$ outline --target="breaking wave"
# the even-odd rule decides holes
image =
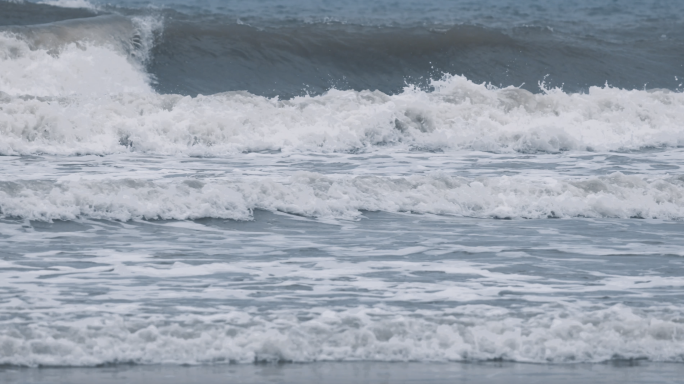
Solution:
[[[125,318],[115,315],[24,327],[8,324],[0,334],[0,364],[31,366],[89,366],[115,363],[160,364],[181,364],[340,361],[464,361],[503,360],[540,363],[566,363],[601,362],[617,359],[649,359],[653,361],[680,362],[684,360],[684,326],[676,318],[656,319],[621,305],[599,310],[583,310],[568,308],[548,308],[545,312],[533,311],[526,319],[505,309],[483,305],[465,305],[456,309],[419,317],[401,314],[389,309],[352,308],[341,311],[327,310],[312,314],[312,320],[302,321],[293,314],[275,314],[263,315],[234,312],[207,316],[185,315],[171,321]]]
[[[455,76],[432,82],[433,90],[429,91],[411,87],[396,95],[388,95],[378,91],[350,91],[332,90],[321,96],[296,97],[290,100],[260,97],[244,92],[230,92],[209,96],[187,97],[146,92],[145,77],[131,67],[122,77],[111,76],[111,82],[125,83],[137,92],[91,97],[80,96],[38,97],[15,96],[22,91],[19,84],[13,94],[0,95],[0,155],[57,154],[62,155],[107,154],[131,151],[155,154],[182,154],[194,156],[216,156],[263,150],[277,151],[350,152],[368,151],[378,146],[392,145],[433,150],[466,149],[495,152],[535,153],[539,152],[632,150],[653,147],[675,147],[684,145],[684,94],[665,90],[625,90],[608,87],[592,87],[587,94],[569,94],[555,88],[539,94],[512,87],[502,89],[472,82],[462,77]],[[62,76],[49,78],[66,80],[64,84],[55,84],[53,92],[43,85],[33,93],[56,94],[69,87],[90,87],[92,83],[80,72],[81,82]],[[40,53],[47,61],[69,60],[69,53],[82,53],[76,47],[56,59],[46,53]],[[93,63],[87,62],[88,68],[97,68]],[[25,89],[33,90],[33,80]],[[98,85],[93,91],[104,89]]]
[[[114,15],[109,15],[57,22],[43,25],[7,27],[0,28],[0,95],[27,97],[63,97],[69,95],[78,95],[85,98],[120,93],[152,93],[150,84],[153,79],[146,73],[144,67],[149,61],[155,37],[162,28],[161,21],[153,18],[130,18]]]
[[[249,220],[254,209],[277,211],[317,218],[348,219],[358,218],[364,211],[413,212],[491,218],[591,217],[684,219],[684,179],[680,177],[648,177],[616,173],[602,177],[567,179],[512,177],[507,176],[471,179],[442,175],[399,177],[357,176],[328,176],[323,174],[303,172],[282,180],[266,177],[225,180],[176,179],[172,181],[156,181],[131,179],[86,181],[0,181],[0,212],[4,218],[21,218],[33,220],[72,220],[83,218],[123,220],[138,219],[196,219],[204,217]]]

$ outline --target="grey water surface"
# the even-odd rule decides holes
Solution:
[[[0,1],[0,381],[4,383],[213,382],[260,383],[409,383],[413,382],[516,383],[675,383],[682,375],[684,356],[684,104],[681,80],[684,75],[684,3],[673,1],[335,1],[56,1],[39,2]]]

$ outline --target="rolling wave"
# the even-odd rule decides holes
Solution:
[[[681,362],[683,358],[682,337],[684,327],[676,318],[655,320],[622,305],[604,309],[583,311],[578,308],[550,308],[544,313],[520,317],[501,309],[483,305],[461,306],[452,313],[434,313],[425,319],[402,315],[387,309],[354,308],[338,312],[328,310],[320,314],[316,313],[310,321],[300,321],[293,315],[279,317],[275,323],[272,316],[234,312],[223,315],[187,315],[175,320],[133,319],[115,315],[85,318],[78,321],[60,321],[57,325],[37,324],[29,330],[10,324],[0,336],[0,363],[22,366],[93,366],[107,364],[186,364],[337,361],[468,361],[507,360],[538,363],[566,363],[601,362],[617,359],[649,359],[653,361]]]
[[[154,43],[155,32],[161,28],[159,20],[148,18],[130,18],[114,15],[86,18],[41,25],[6,27],[0,28],[0,90],[2,94],[45,97],[76,94],[90,96],[126,92],[150,92],[151,77],[143,69],[150,59],[150,51]]]
[[[608,87],[591,89],[587,94],[571,94],[554,89],[538,95],[512,86],[502,89],[472,82],[462,77],[449,77],[432,82],[433,92],[408,86],[401,94],[388,95],[378,91],[350,91],[332,90],[323,95],[299,97],[287,100],[257,96],[242,91],[195,97],[154,94],[144,83],[145,78],[130,63],[128,72],[112,72],[110,87],[126,84],[132,92],[95,97],[70,95],[76,86],[90,87],[93,82],[53,76],[46,69],[51,62],[55,71],[62,71],[62,61],[72,57],[64,53],[57,59],[45,53],[43,57],[48,62],[40,71],[55,82],[52,94],[67,93],[66,97],[32,97],[3,94],[0,103],[3,113],[0,117],[0,153],[6,155],[29,154],[51,154],[70,155],[119,153],[131,151],[154,154],[182,154],[194,156],[217,156],[255,151],[364,152],[382,146],[436,150],[466,149],[494,152],[536,153],[541,152],[630,150],[654,147],[675,147],[684,145],[681,122],[684,117],[684,95],[666,90],[630,91]],[[14,88],[18,94],[31,91],[39,85],[22,79]],[[77,77],[82,78],[85,71],[80,70]],[[100,83],[93,92],[104,87]]]
[[[139,55],[153,87],[158,93],[196,96],[242,90],[261,96],[287,98],[309,94],[318,96],[330,89],[375,90],[390,94],[400,93],[407,83],[428,87],[430,79],[441,77],[444,73],[462,75],[477,83],[488,82],[500,87],[517,86],[532,92],[540,92],[539,81],[572,92],[586,92],[589,87],[610,84],[616,88],[633,89],[652,88],[681,89],[682,70],[680,52],[684,31],[680,23],[648,24],[617,31],[587,30],[585,35],[561,26],[525,24],[511,26],[472,24],[462,22],[377,25],[368,25],[342,21],[262,20],[251,25],[232,15],[185,14],[172,9],[134,9],[100,6],[87,9],[69,8],[27,3],[19,4],[0,2],[0,8],[14,15],[3,21],[0,17],[0,30],[18,31],[33,49],[44,47],[49,51],[56,40],[60,43],[111,39],[109,45],[127,46],[123,50]],[[140,19],[154,19],[160,27],[154,27],[153,38],[146,37],[140,25],[125,26]],[[142,51],[130,46],[131,42],[147,44]],[[58,22],[58,25],[38,26],[42,22]],[[139,37],[126,36],[134,29]],[[113,39],[106,37],[108,31],[112,32]],[[7,26],[14,23],[25,27]]]
[[[271,177],[223,179],[177,179],[172,181],[133,179],[111,179],[68,181],[0,181],[0,215],[5,218],[19,218],[33,220],[76,220],[82,218],[115,220],[146,219],[180,219],[219,218],[250,221],[254,208],[324,219],[354,219],[360,217],[363,211],[410,212],[489,218],[559,218],[576,217],[684,219],[684,180],[682,176],[654,177],[616,173],[607,176],[586,178],[529,178],[517,176],[507,176],[470,179],[438,174],[403,177],[353,176],[328,176],[317,173],[301,172],[288,178]]]

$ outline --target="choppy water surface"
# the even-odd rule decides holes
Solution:
[[[156,2],[87,3],[80,1],[38,3],[0,2],[0,342],[0,363],[7,367],[343,361],[479,362],[598,363],[633,360],[681,364],[684,359],[684,132],[683,59],[681,6],[675,2],[476,2],[334,2]]]

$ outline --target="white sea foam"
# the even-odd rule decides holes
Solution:
[[[18,217],[35,220],[72,220],[80,217],[122,220],[137,219],[192,219],[208,217],[244,220],[250,218],[252,209],[262,209],[320,218],[351,219],[359,217],[363,211],[409,212],[481,217],[513,218],[580,217],[651,218],[684,219],[684,180],[680,177],[663,176],[651,177],[614,173],[608,176],[564,179],[515,176],[486,177],[470,179],[438,174],[403,177],[355,176],[328,176],[318,173],[300,172],[290,177],[236,177],[232,180],[222,179],[188,179],[152,180],[120,179],[0,182],[0,209],[3,217]]]
[[[149,319],[106,315],[70,321],[39,321],[29,327],[5,323],[0,334],[0,364],[24,365],[87,366],[110,363],[183,364],[270,361],[291,361],[295,362],[372,360],[379,361],[456,361],[500,359],[526,362],[559,363],[600,362],[617,358],[677,362],[684,361],[684,326],[676,318],[658,318],[618,305],[598,310],[577,307],[529,309],[525,316],[500,308],[484,305],[465,305],[445,312],[420,311],[411,315],[399,309],[381,306],[374,308],[360,307],[334,310],[317,308],[310,312],[311,319],[302,321],[293,313],[252,314],[236,310],[214,315],[183,315],[173,319]],[[5,304],[21,308],[23,303],[15,301]]]
[[[209,156],[263,150],[331,152],[340,151],[366,151],[378,146],[394,145],[432,149],[469,149],[498,152],[556,152],[568,150],[597,151],[684,145],[684,94],[661,90],[647,91],[592,87],[587,94],[568,94],[555,89],[537,95],[517,88],[498,89],[473,83],[463,77],[450,77],[433,83],[435,89],[429,92],[412,88],[393,96],[377,92],[332,90],[321,96],[295,98],[291,100],[268,99],[241,92],[191,98],[174,95],[159,95],[147,92],[146,77],[123,57],[101,48],[92,47],[84,51],[70,46],[57,58],[44,51],[27,51],[22,48],[16,59],[5,54],[2,89],[6,94],[61,95],[83,92],[100,94],[98,98],[77,96],[40,99],[5,95],[0,103],[0,154],[103,154],[132,151],[160,154],[181,154]],[[29,68],[26,76],[18,76],[19,68]],[[21,44],[5,36],[6,44]],[[121,92],[107,95],[117,88]]]
[[[44,50],[30,50],[27,44],[11,37],[0,35],[0,46],[17,54],[10,60],[0,60],[0,89],[6,95],[52,96],[74,94],[101,95],[113,92],[150,92],[146,74],[137,70],[129,63],[126,56],[102,47],[91,46],[84,51],[74,44],[64,47],[57,57]],[[7,119],[13,119],[18,116],[12,116],[11,105],[3,104],[4,127],[8,123]],[[38,129],[45,129],[48,127],[38,125]],[[102,76],[103,71],[110,76]],[[54,101],[48,103],[53,105]]]
[[[430,361],[502,359],[546,363],[596,362],[623,358],[681,362],[684,358],[684,315],[675,298],[684,286],[684,277],[676,273],[659,274],[665,251],[677,247],[666,240],[677,237],[681,224],[662,232],[661,224],[608,221],[592,223],[618,227],[616,231],[579,236],[568,233],[530,238],[529,234],[553,224],[538,223],[512,237],[510,222],[477,220],[461,225],[445,219],[446,226],[421,225],[409,216],[368,226],[353,222],[342,231],[335,225],[317,234],[318,223],[292,228],[296,220],[281,222],[281,231],[269,230],[269,226],[221,226],[187,222],[165,223],[116,223],[84,220],[82,230],[74,231],[73,223],[62,223],[45,232],[46,226],[0,223],[6,242],[19,256],[0,261],[0,278],[9,294],[0,304],[0,364],[77,366],[108,363],[185,364],[268,361],[349,361],[353,360]],[[629,252],[629,259],[649,259],[625,269],[626,258],[590,256],[592,252]],[[626,232],[636,236],[632,244],[624,244]],[[518,254],[515,259],[495,255],[512,251]],[[583,228],[588,221],[576,220]]]
[[[142,66],[149,61],[155,32],[161,29],[161,22],[153,18],[127,18],[120,16],[104,16],[29,27],[13,27],[0,32],[0,95],[10,96],[27,97],[62,97],[68,95],[78,95],[86,99],[95,96],[124,93],[151,93],[150,78]],[[61,100],[72,104],[75,100]],[[54,101],[45,100],[48,104]],[[4,112],[12,112],[3,108]]]

